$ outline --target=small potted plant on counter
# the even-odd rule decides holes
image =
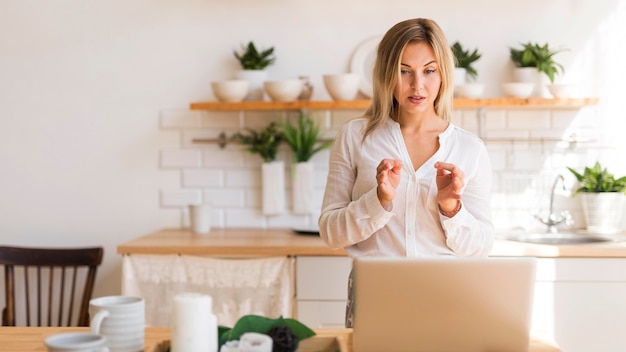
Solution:
[[[587,225],[587,230],[603,234],[608,233],[615,233],[622,230],[622,221],[625,201],[626,185],[626,176],[617,178],[598,162],[596,162],[593,167],[585,167],[582,174],[570,167],[567,168],[575,177],[579,184],[579,188],[573,194],[581,197],[583,211]]]
[[[242,46],[241,52],[234,51],[233,53],[243,69],[236,74],[238,79],[246,80],[250,82],[250,91],[245,100],[263,100],[263,83],[267,78],[267,73],[266,68],[275,62],[274,47],[258,50],[253,41],[251,41],[246,45]]]
[[[313,174],[314,170],[313,163],[309,160],[317,153],[332,146],[333,140],[320,142],[321,132],[319,127],[311,116],[304,113],[300,112],[297,125],[293,125],[287,120],[282,126],[282,134],[285,141],[290,147],[294,154],[294,163],[292,169],[293,182],[292,193],[293,212],[296,214],[308,214],[312,212],[313,208]]]
[[[244,132],[238,132],[231,136],[231,140],[241,143],[245,146],[245,150],[253,154],[258,154],[263,159],[262,170],[262,185],[263,213],[266,215],[275,215],[283,213],[285,208],[285,199],[284,162],[276,159],[279,147],[283,140],[281,132],[276,122],[272,122],[260,132],[247,127]]]

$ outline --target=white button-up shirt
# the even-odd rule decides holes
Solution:
[[[362,142],[363,131],[367,123],[367,119],[359,118],[346,123],[340,130],[332,148],[329,163],[329,171],[319,223],[321,237],[331,248],[344,248],[351,258],[362,256],[395,256],[418,257],[444,255],[471,256],[487,256],[493,247],[494,229],[491,221],[490,196],[492,173],[490,161],[484,143],[474,135],[451,124],[439,137],[439,150],[415,171],[405,144],[399,124],[391,119],[375,130]],[[465,184],[462,194],[462,209],[451,219],[440,214],[437,202],[436,170],[433,165],[438,161],[453,163],[463,171]],[[395,198],[387,209],[382,207],[377,197],[376,167],[385,158],[402,160],[401,180],[398,186]]]

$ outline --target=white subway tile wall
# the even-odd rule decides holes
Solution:
[[[179,149],[169,148],[160,151],[160,168],[167,171],[180,170],[180,188],[160,190],[161,207],[180,211],[181,226],[188,226],[187,204],[202,202],[212,204],[212,227],[217,228],[263,228],[311,226],[316,224],[322,201],[328,167],[329,150],[325,150],[314,156],[315,174],[315,211],[308,215],[291,215],[291,163],[293,156],[287,145],[281,146],[278,159],[285,161],[286,196],[287,212],[276,216],[264,216],[261,211],[261,157],[246,152],[242,146],[228,142],[223,150],[216,142],[222,132],[228,137],[244,128],[259,129],[274,121],[297,118],[299,112],[287,111],[198,111],[167,109],[160,113],[160,128],[181,134]],[[579,200],[570,194],[575,182],[566,167],[581,168],[596,162],[598,153],[608,148],[598,143],[599,132],[593,124],[593,108],[571,109],[502,108],[496,109],[459,109],[454,112],[452,122],[483,138],[491,158],[493,173],[492,207],[494,223],[497,229],[512,229],[516,228],[535,229],[543,226],[534,216],[538,214],[546,214],[552,186],[557,175],[561,174],[566,177],[567,191],[559,191],[555,198],[555,212],[568,209],[573,215],[576,229],[585,227]],[[361,110],[315,110],[309,112],[321,127],[325,138],[332,139],[345,122],[362,114]],[[570,138],[579,138],[579,142],[571,142]]]

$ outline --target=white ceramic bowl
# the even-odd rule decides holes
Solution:
[[[323,78],[326,89],[333,100],[354,100],[357,96],[361,82],[361,75],[354,73],[342,73],[340,74],[332,74],[324,75]]]
[[[531,96],[533,92],[535,87],[535,83],[523,82],[509,82],[503,84],[503,88],[506,95],[511,97],[520,98],[527,98]]]
[[[299,79],[285,79],[281,80],[264,81],[264,90],[273,101],[288,102],[295,101],[303,90],[304,81]]]
[[[455,91],[459,97],[473,99],[477,99],[482,97],[485,89],[485,85],[481,83],[465,83],[467,84],[462,84],[455,86]]]
[[[553,97],[558,99],[569,98],[572,94],[572,93],[574,86],[573,84],[562,83],[560,84],[548,84],[547,87],[549,91],[552,95]]]
[[[245,98],[248,93],[250,84],[248,80],[227,80],[223,81],[219,81],[211,82],[212,89],[215,96],[219,101],[224,102],[241,102]]]

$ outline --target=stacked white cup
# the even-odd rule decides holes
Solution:
[[[109,296],[92,299],[90,302],[89,312],[91,319],[90,325],[92,333],[103,335],[106,339],[106,345],[111,352],[136,352],[143,351],[144,347],[145,313],[145,303],[143,299],[139,297],[125,296]]]

